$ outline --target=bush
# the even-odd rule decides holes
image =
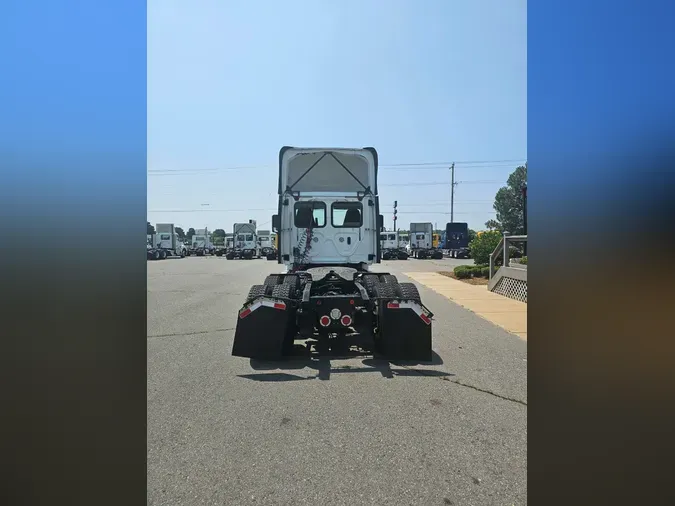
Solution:
[[[490,255],[497,246],[502,238],[502,234],[498,231],[485,231],[473,239],[469,245],[471,256],[474,260],[476,265],[488,264]]]
[[[471,270],[466,268],[462,269],[458,269],[456,268],[454,273],[457,278],[460,279],[466,279],[471,278],[472,274]]]
[[[485,278],[489,278],[489,266],[487,267],[482,267],[481,270],[481,276]]]
[[[472,266],[468,269],[470,270],[473,277],[480,277],[481,275],[482,266],[478,265],[474,265],[476,266]]]
[[[465,265],[462,265],[458,266],[453,269],[453,272],[456,276],[459,271],[463,271],[467,270],[468,266],[469,268],[470,266]]]
[[[527,256],[523,256],[520,260],[520,263],[524,265],[527,265]]]

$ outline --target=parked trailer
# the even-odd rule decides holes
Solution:
[[[260,249],[257,242],[256,221],[250,219],[248,223],[235,223],[233,227],[233,249],[226,254],[227,260],[238,259],[251,259],[260,257]]]
[[[370,265],[381,262],[380,232],[384,218],[379,213],[377,178],[378,157],[374,148],[348,149],[283,147],[279,155],[278,213],[272,217],[273,228],[279,236],[279,262],[285,266],[284,273],[269,275],[262,284],[252,286],[238,315],[232,352],[234,356],[268,360],[279,359],[292,350],[295,340],[304,340],[308,351],[346,350],[354,346],[393,359],[427,361],[432,357],[432,313],[422,302],[414,283],[401,283],[391,274],[370,272]]]
[[[410,245],[411,257],[419,259],[426,259],[430,258],[437,259],[442,259],[443,255],[441,250],[433,248],[433,223],[410,223]]]

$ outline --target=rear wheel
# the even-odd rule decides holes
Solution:
[[[250,290],[245,301],[248,302],[258,297],[265,296],[266,294],[267,287],[264,285],[253,285]]]
[[[376,298],[381,299],[393,299],[397,298],[398,294],[397,293],[399,285],[392,283],[378,283],[374,285],[374,294]]]
[[[394,284],[398,283],[398,281],[395,275],[388,274],[384,274],[379,276],[380,282],[390,284]]]
[[[268,275],[265,280],[263,284],[266,286],[271,286],[278,285],[280,281],[280,276],[278,275]]]
[[[379,281],[377,274],[363,274],[361,280],[361,282],[370,298],[374,296],[374,287]]]
[[[420,298],[419,292],[415,284],[413,283],[404,282],[399,284],[399,287],[402,299],[411,300],[419,302],[421,301],[421,296]]]
[[[277,285],[273,287],[272,293],[272,297],[284,299],[293,299],[295,295],[295,286],[288,284],[280,284],[282,285]]]
[[[295,291],[299,288],[300,284],[300,277],[296,275],[286,275],[283,279],[282,284],[287,286],[291,286],[294,291]]]

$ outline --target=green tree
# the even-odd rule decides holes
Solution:
[[[155,233],[155,229],[153,225],[148,221],[147,224],[147,234],[149,234],[150,235]]]
[[[475,230],[469,229],[468,230],[468,242],[471,243],[475,238],[477,234]]]
[[[482,232],[474,238],[469,245],[471,256],[476,265],[485,265],[489,263],[489,258],[491,254],[495,249],[502,238],[502,234],[501,232],[494,230]]]
[[[511,235],[519,235],[524,233],[524,201],[522,189],[527,181],[527,164],[516,168],[514,172],[510,174],[506,185],[497,191],[493,207],[496,212],[496,218],[486,222],[485,225],[489,230],[496,230],[502,233],[507,230]]]
[[[186,236],[189,242],[190,241],[191,241],[193,236],[195,235],[195,229],[193,228],[189,228],[188,232],[187,232]]]
[[[224,230],[222,229],[215,229],[212,234],[212,238],[216,238],[221,237],[223,238],[226,237],[226,234]]]
[[[180,227],[176,227],[175,231],[181,241],[185,238],[185,234],[184,230]]]

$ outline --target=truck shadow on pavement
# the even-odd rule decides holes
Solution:
[[[297,345],[293,354],[279,361],[264,361],[253,359],[249,360],[251,368],[257,371],[276,371],[263,373],[242,374],[238,377],[261,382],[276,382],[310,380],[314,379],[329,380],[332,374],[359,373],[377,372],[384,378],[392,379],[398,376],[443,378],[455,375],[435,369],[420,368],[419,366],[437,366],[443,364],[443,360],[436,352],[432,352],[432,360],[424,362],[418,361],[395,361],[381,358],[368,352],[358,351],[316,353],[307,350],[304,346]],[[350,360],[362,358],[360,367],[349,364],[340,365],[334,361]],[[304,369],[316,370],[316,374],[306,375],[293,374],[284,371],[298,371]]]

